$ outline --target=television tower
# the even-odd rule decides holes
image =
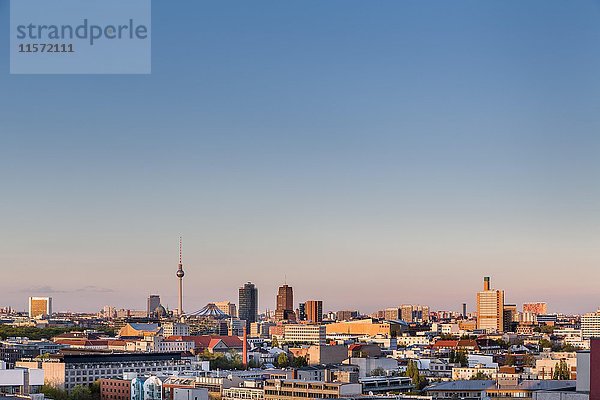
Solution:
[[[182,239],[180,235],[179,242],[179,260],[178,269],[176,274],[178,278],[178,315],[180,318],[183,314],[183,278],[185,274],[183,270],[182,259]]]

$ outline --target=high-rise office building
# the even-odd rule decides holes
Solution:
[[[412,314],[413,308],[412,310],[412,305],[402,305],[400,308],[400,319],[406,322],[413,322],[413,318]]]
[[[519,315],[518,310],[516,304],[504,304],[503,319],[504,331],[514,332],[513,328],[515,328],[519,321]]]
[[[543,302],[532,302],[530,303],[524,303],[523,306],[523,313],[529,313],[537,315],[543,314],[544,315],[548,313],[547,303]]]
[[[257,322],[258,318],[258,290],[253,283],[248,282],[243,286],[239,288],[239,302],[238,315],[239,319],[246,321],[246,327],[249,332],[251,322]]]
[[[397,320],[401,318],[401,309],[398,307],[390,307],[392,308],[387,308],[383,311],[383,315],[385,320]]]
[[[310,300],[305,302],[305,306],[306,320],[307,320],[313,323],[319,323],[323,321],[323,302],[320,300]]]
[[[277,296],[276,297],[276,302],[275,319],[279,321],[288,320],[295,320],[296,316],[293,307],[293,289],[285,283],[283,286],[279,287]]]
[[[161,304],[160,296],[158,295],[150,295],[147,300],[147,314],[149,317],[154,315],[154,314],[156,310]]]
[[[413,308],[413,321],[415,321],[421,323],[429,322],[430,320],[430,311],[429,306],[423,305],[414,305]]]
[[[304,303],[300,303],[299,302],[297,319],[301,321],[305,321],[307,319],[306,310],[306,304]]]
[[[29,318],[48,317],[52,315],[52,297],[29,297]]]
[[[484,290],[477,293],[477,328],[491,332],[504,332],[504,291],[500,290],[491,289],[490,277],[484,277]]]
[[[399,309],[399,319],[400,319],[406,322],[420,322],[418,323],[428,322],[430,319],[430,314],[429,307],[424,305],[402,305]]]

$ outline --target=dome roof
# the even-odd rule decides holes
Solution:
[[[167,312],[164,306],[160,305],[154,310],[154,314],[158,317],[163,317],[167,316]]]
[[[214,303],[208,303],[205,307],[193,313],[188,314],[188,316],[203,317],[208,317],[218,319],[222,319],[229,318],[230,316],[217,307]]]

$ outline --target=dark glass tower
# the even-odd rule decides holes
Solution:
[[[239,288],[239,304],[238,313],[239,319],[246,320],[246,327],[249,332],[251,322],[257,322],[258,316],[258,290],[253,283],[247,282],[244,286]]]

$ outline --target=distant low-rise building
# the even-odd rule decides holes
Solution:
[[[31,368],[44,369],[45,383],[60,388],[70,391],[77,385],[88,385],[99,379],[120,377],[127,372],[135,372],[139,374],[173,373],[191,369],[191,360],[181,358],[181,353],[126,353],[112,354],[108,353],[90,354],[66,354],[52,355],[47,358],[39,359],[24,360],[17,362],[17,366]]]
[[[303,357],[307,360],[308,365],[316,365],[340,363],[348,358],[348,347],[344,345],[313,345],[297,348],[291,348],[290,351],[294,356]]]
[[[488,367],[480,365],[481,366],[469,367],[456,367],[452,369],[452,380],[469,380],[473,379],[477,376],[483,376],[487,379],[491,379],[498,370],[498,367]]]
[[[581,317],[581,327],[583,339],[600,338],[600,308],[598,311],[586,314]]]
[[[264,382],[265,400],[306,400],[307,398],[328,399],[337,399],[349,396],[354,396],[362,394],[362,385],[354,383],[326,382],[316,381],[305,381],[288,379],[284,380],[276,379],[269,379]]]
[[[298,343],[319,344],[324,345],[326,340],[326,327],[323,325],[315,325],[293,324],[284,324],[284,341],[290,343]]]
[[[576,386],[575,381],[563,380],[564,381],[556,380],[551,381],[545,380],[522,380],[517,376],[509,376],[507,377],[500,377],[495,380],[464,380],[436,383],[425,388],[425,392],[432,397],[433,400],[452,399],[458,398],[468,400],[477,400],[493,398],[532,398],[534,393],[541,392],[545,393],[551,392],[574,391]]]
[[[199,336],[171,336],[167,338],[169,341],[192,342],[196,353],[200,353],[206,350],[212,353],[225,353],[231,351],[242,352],[243,343],[241,338],[237,336],[211,335],[201,335]]]
[[[67,347],[67,346],[47,340],[30,340],[27,338],[13,338],[15,337],[0,341],[0,361],[6,362],[8,368],[14,368],[17,361],[23,358],[33,358],[45,354],[52,354],[56,353],[61,349]]]
[[[250,324],[250,330],[248,333],[248,337],[259,338],[269,338],[270,336],[269,332],[269,328],[276,325],[274,323],[266,322],[254,322]]]
[[[118,336],[122,338],[141,338],[147,336],[153,336],[158,335],[162,333],[162,329],[159,324],[149,323],[128,323],[118,331]]]
[[[415,388],[410,377],[399,376],[395,376],[373,376],[360,378],[359,382],[363,385],[363,394],[392,393],[399,393],[410,392]]]
[[[357,320],[338,322],[326,325],[326,330],[327,334],[337,334],[360,335],[370,336],[397,337],[402,335],[408,328],[405,322],[399,321],[380,321],[373,319],[364,319],[360,320]]]
[[[0,367],[0,396],[4,395],[21,396],[27,396],[31,394],[38,393],[44,382],[44,371],[40,369],[30,368],[5,369],[1,364]]]
[[[462,400],[479,400],[488,398],[485,391],[495,383],[491,380],[462,380],[460,381],[456,381],[435,383],[425,388],[425,391],[427,395],[432,397],[432,400],[443,400],[460,398]]]
[[[359,367],[359,378],[363,378],[372,375],[373,371],[382,369],[387,374],[398,373],[398,362],[396,359],[383,357],[379,358],[368,358],[352,357],[344,361],[345,364],[355,365]]]
[[[162,329],[162,333],[165,337],[174,336],[189,336],[190,332],[189,325],[184,323],[174,322],[166,322],[161,324]]]
[[[537,373],[538,379],[553,379],[555,371],[560,363],[564,362],[567,366],[569,373],[569,379],[576,379],[577,373],[577,353],[573,352],[572,353],[566,352],[543,352],[540,358],[536,359],[535,363],[535,372]]]
[[[235,387],[227,388],[222,390],[222,400],[264,400],[264,391],[262,381],[243,381],[239,386]]]
[[[408,347],[415,345],[429,345],[431,341],[427,336],[423,335],[413,336],[409,336],[403,335],[403,336],[396,338],[398,347],[399,346]]]

